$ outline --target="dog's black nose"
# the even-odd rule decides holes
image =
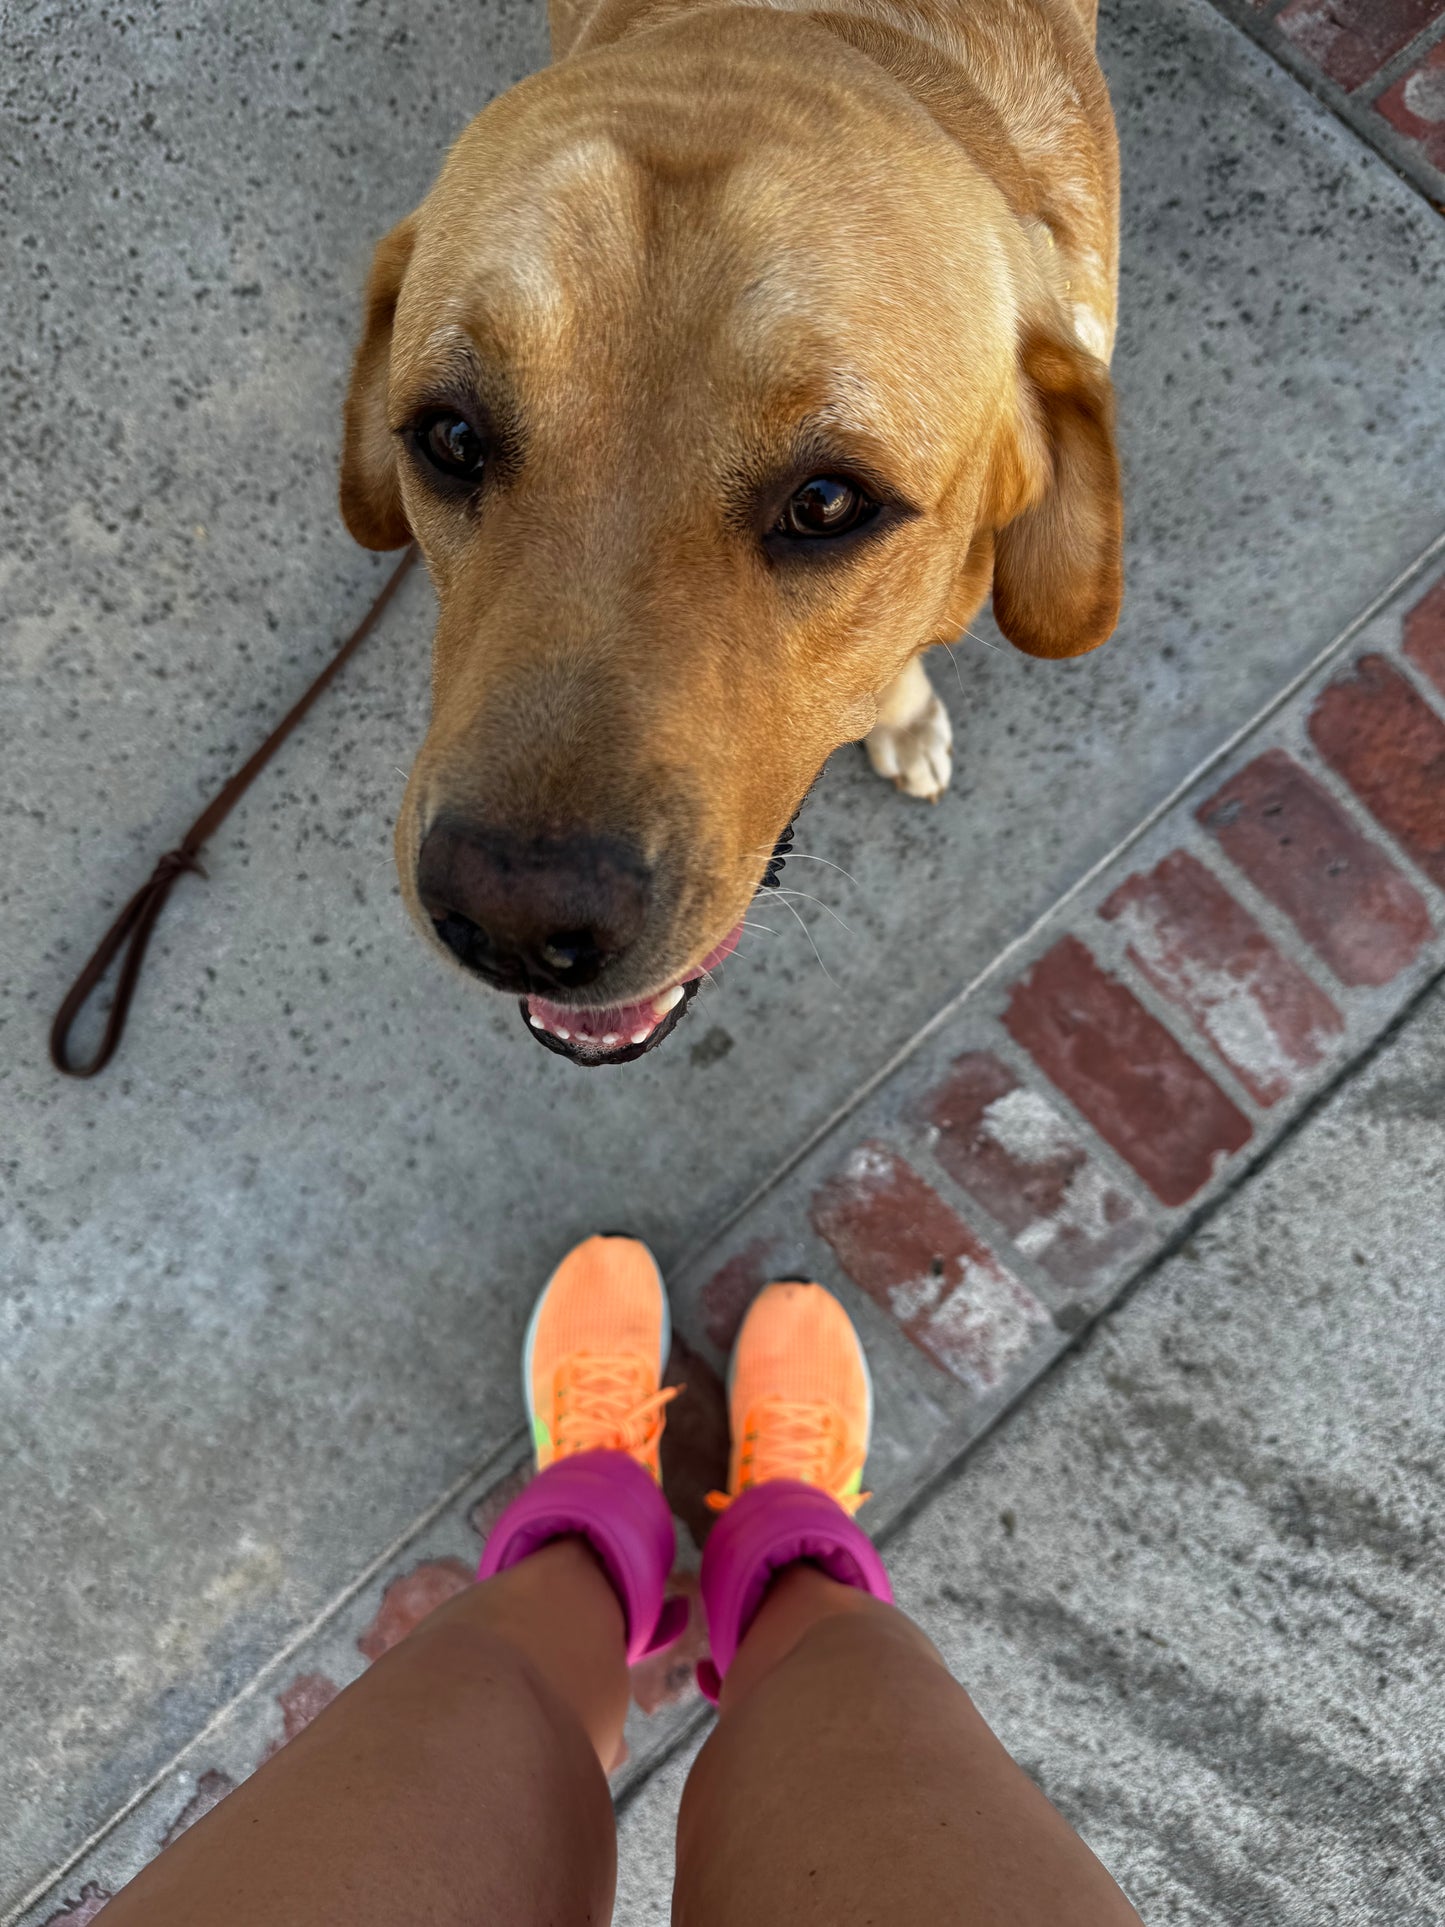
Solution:
[[[441,817],[428,829],[420,853],[417,878],[420,899],[439,937],[466,967],[497,987],[522,994],[590,985],[640,935],[648,909],[649,873],[639,856],[622,839],[580,832],[560,837],[528,836]]]

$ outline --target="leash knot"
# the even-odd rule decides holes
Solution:
[[[49,1037],[50,1058],[57,1071],[79,1078],[93,1077],[107,1065],[119,1043],[153,928],[178,877],[189,872],[208,878],[198,854],[258,774],[370,632],[416,559],[415,545],[409,546],[366,613],[326,666],[247,762],[236,772],[188,830],[181,843],[161,856],[148,880],[125,905],[74,982],[56,1014]],[[70,1053],[70,1034],[75,1021],[119,954],[122,960],[98,1049],[86,1063],[76,1063]]]

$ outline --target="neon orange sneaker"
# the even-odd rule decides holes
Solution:
[[[767,1285],[750,1307],[736,1341],[728,1376],[732,1447],[728,1493],[709,1495],[709,1504],[719,1512],[742,1493],[771,1479],[791,1478],[822,1489],[852,1516],[869,1496],[860,1490],[872,1423],[872,1386],[862,1345],[842,1304],[818,1284],[784,1282]]]
[[[671,1343],[669,1306],[661,1274],[647,1246],[632,1238],[597,1235],[578,1245],[563,1259],[538,1298],[524,1342],[523,1380],[539,1472],[568,1455],[600,1449],[626,1452],[660,1481],[659,1449],[666,1407],[679,1389],[660,1387]]]

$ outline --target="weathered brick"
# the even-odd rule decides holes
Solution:
[[[1252,1135],[1248,1119],[1124,984],[1106,974],[1080,940],[1065,936],[1014,987],[1003,1019],[1012,1036],[1167,1206],[1183,1205],[1209,1181],[1219,1161],[1242,1147]]]
[[[193,1796],[183,1807],[161,1839],[161,1848],[168,1847],[194,1824],[217,1806],[236,1786],[230,1775],[219,1769],[212,1768],[203,1772],[198,1778]],[[279,1750],[281,1741],[269,1751]]]
[[[479,1541],[479,1550],[484,1550],[491,1532],[511,1501],[526,1487],[534,1473],[530,1460],[526,1465],[506,1475],[473,1503],[468,1512],[467,1521]]]
[[[769,1266],[776,1248],[776,1240],[756,1236],[725,1262],[702,1289],[701,1304],[707,1337],[722,1353],[730,1350],[747,1308],[771,1277]]]
[[[327,1675],[320,1673],[307,1673],[296,1676],[276,1697],[282,1715],[283,1733],[271,1742],[262,1757],[263,1761],[272,1757],[309,1725],[336,1697],[340,1689]]]
[[[474,1582],[473,1568],[455,1557],[423,1562],[387,1584],[382,1600],[374,1619],[356,1642],[366,1660],[373,1662],[398,1643],[435,1610]]]
[[[1129,876],[1100,908],[1100,916],[1121,926],[1131,961],[1160,995],[1187,1014],[1194,1026],[1260,1105],[1271,1105],[1287,1095],[1302,1074],[1322,1061],[1329,1040],[1343,1032],[1343,1018],[1329,997],[1273,943],[1254,918],[1196,858],[1181,849],[1165,857],[1150,873]]]
[[[1440,0],[1292,0],[1276,18],[1280,31],[1342,88],[1354,89],[1370,79],[1389,60],[1400,51],[1439,13]]]
[[[1216,837],[1231,860],[1293,923],[1307,942],[1346,985],[1383,985],[1407,967],[1433,932],[1423,896],[1373,841],[1360,833],[1324,788],[1283,750],[1266,751],[1240,771],[1196,811],[1199,822]]]
[[[58,1911],[48,1916],[42,1927],[88,1927],[113,1896],[111,1892],[95,1883],[87,1883],[76,1900],[64,1902]]]
[[[1404,621],[1404,652],[1415,668],[1445,694],[1445,575],[1433,587],[1406,615]]]
[[[1445,723],[1384,657],[1368,653],[1322,691],[1311,710],[1308,727],[1314,745],[1382,825],[1433,881],[1445,888]]]
[[[998,1384],[1014,1361],[1031,1349],[1049,1317],[1042,1306],[1000,1263],[964,1221],[896,1152],[882,1142],[870,1141],[859,1146],[813,1197],[811,1218],[849,1276],[900,1323],[908,1337],[937,1364],[978,1391]]]
[[[1147,1234],[1143,1208],[1111,1181],[1058,1111],[990,1052],[972,1052],[955,1060],[946,1079],[922,1102],[921,1115],[935,1129],[934,1154],[942,1168],[992,1214],[1026,1253],[1063,1286],[1079,1291],[1091,1284],[1112,1262],[1141,1246]]]
[[[718,1517],[706,1503],[709,1492],[726,1489],[730,1447],[728,1401],[724,1385],[707,1361],[674,1331],[671,1351],[664,1375],[664,1385],[686,1387],[686,1395],[670,1405],[661,1444],[662,1487],[674,1515],[684,1521],[696,1545],[701,1549]]]
[[[1423,56],[1415,66],[1375,100],[1373,108],[1401,133],[1418,145],[1431,165],[1445,172],[1445,40],[1441,40]]]

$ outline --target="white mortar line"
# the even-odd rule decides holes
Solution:
[[[1445,688],[1439,685],[1407,655],[1401,645],[1388,653],[1390,663],[1433,713],[1445,720]]]
[[[353,1600],[370,1581],[467,1491],[518,1450],[526,1435],[521,1428],[444,1491],[344,1587],[319,1609],[237,1692],[211,1715],[202,1727],[156,1770],[58,1866],[41,1878],[0,1921],[0,1927],[14,1927],[24,1914],[62,1884],[68,1875],[182,1766],[188,1755],[202,1745],[238,1708],[256,1696],[262,1686]]]
[[[944,1004],[872,1074],[854,1089],[719,1225],[687,1249],[674,1269],[679,1273],[693,1265],[792,1172],[1011,960],[1030,947],[1051,922],[1164,818],[1194,788],[1301,691],[1338,654],[1419,575],[1445,552],[1445,534],[1443,530],[1332,639],[1236,730],[1204,758],[1175,787],[1029,925]]]

